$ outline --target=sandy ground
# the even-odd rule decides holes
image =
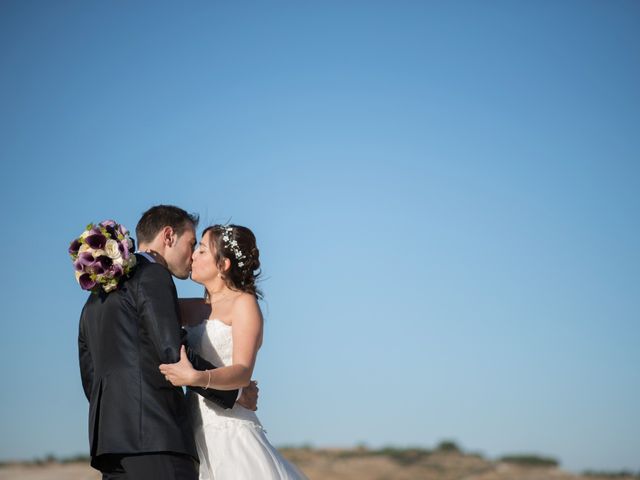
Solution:
[[[548,480],[606,480],[613,477],[588,477],[572,474],[553,467],[526,467],[487,460],[477,456],[458,453],[437,453],[409,465],[402,465],[393,459],[383,455],[357,456],[344,455],[341,451],[290,450],[283,452],[287,457],[299,466],[311,480]],[[0,480],[99,480],[102,476],[85,463],[76,463],[62,464],[52,463],[44,465],[7,465],[0,467]],[[640,477],[614,477],[618,480],[638,480]]]
[[[79,464],[67,464],[61,465],[55,464],[40,466],[22,466],[18,465],[12,466],[7,466],[0,468],[0,480],[99,480],[102,478],[99,472],[95,471],[88,465],[83,463]]]

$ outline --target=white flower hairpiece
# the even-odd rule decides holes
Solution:
[[[243,261],[246,257],[238,246],[238,242],[233,238],[233,227],[228,225],[226,226],[222,226],[224,232],[222,237],[225,247],[231,249],[233,252],[240,268],[244,267],[244,263]]]

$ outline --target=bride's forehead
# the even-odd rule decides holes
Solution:
[[[199,243],[202,246],[209,247],[209,245],[211,241],[211,233],[210,231],[206,231],[201,237]]]

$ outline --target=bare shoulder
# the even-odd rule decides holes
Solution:
[[[262,318],[262,314],[256,297],[250,293],[242,292],[234,299],[232,308],[234,317],[248,317],[258,318],[261,322]]]
[[[259,308],[258,302],[255,296],[249,293],[244,292],[240,292],[234,299],[234,308]]]

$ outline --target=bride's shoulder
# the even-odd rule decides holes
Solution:
[[[233,301],[234,305],[244,306],[251,305],[258,305],[257,299],[253,294],[245,292],[238,292],[236,296],[234,296]]]
[[[258,303],[258,299],[252,294],[243,292],[234,300],[232,317],[235,319],[240,318],[248,319],[253,319],[258,322],[262,322],[262,312]]]
[[[234,311],[234,313],[256,313],[260,314],[260,308],[256,297],[252,294],[244,292],[240,292],[234,299],[232,308]]]

